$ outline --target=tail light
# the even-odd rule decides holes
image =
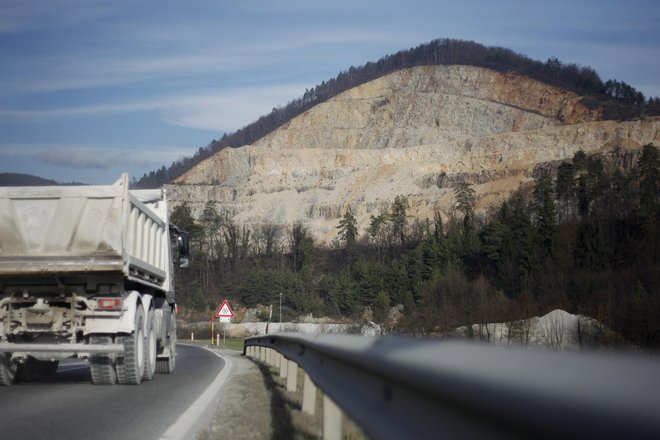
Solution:
[[[121,310],[123,305],[123,300],[120,298],[97,298],[97,310]]]

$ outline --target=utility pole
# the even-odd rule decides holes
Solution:
[[[279,294],[279,302],[280,300],[279,309],[279,321],[280,323],[279,330],[281,333],[282,315],[282,297],[283,293],[281,291]]]

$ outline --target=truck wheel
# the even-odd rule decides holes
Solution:
[[[117,381],[117,377],[112,357],[106,354],[91,355],[89,359],[92,383],[96,385],[114,385]],[[93,335],[89,337],[89,344],[111,344],[113,341],[111,336],[99,336]]]
[[[147,334],[145,340],[145,361],[143,379],[148,381],[153,380],[156,367],[157,347],[157,336],[154,330],[154,314],[153,310],[150,310],[147,315]]]
[[[18,367],[16,363],[12,362],[10,353],[0,353],[0,386],[10,386],[14,384],[16,380]]]
[[[176,355],[176,343],[177,339],[176,330],[176,318],[174,310],[173,310],[170,316],[170,325],[167,330],[169,334],[166,338],[167,344],[164,351],[167,353],[167,357],[157,359],[156,368],[156,373],[163,374],[171,374],[174,372]]]
[[[116,369],[119,384],[132,384],[136,385],[141,383],[144,374],[145,366],[145,358],[144,311],[142,306],[138,306],[135,315],[135,329],[131,334],[116,337],[116,342],[124,346],[124,353],[117,356]]]

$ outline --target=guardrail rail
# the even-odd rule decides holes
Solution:
[[[451,340],[431,340],[407,337],[366,337],[350,335],[310,335],[278,333],[247,338],[244,344],[244,354],[280,368],[280,377],[286,377],[288,391],[295,391],[298,366],[305,371],[305,382],[302,409],[313,414],[316,386],[324,392],[324,439],[341,438],[341,408],[371,439],[436,439],[444,436],[458,438],[653,438],[660,439],[660,361],[658,357],[605,352],[559,352],[518,347],[505,347]]]

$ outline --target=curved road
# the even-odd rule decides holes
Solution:
[[[168,375],[157,374],[153,381],[136,386],[125,385],[95,386],[91,384],[89,368],[86,362],[78,360],[62,362],[55,376],[41,378],[29,383],[20,383],[7,388],[0,387],[0,439],[77,439],[110,440],[137,439],[148,440],[161,438],[168,430],[211,384],[217,381],[218,375],[225,366],[225,362],[213,353],[200,347],[178,345],[177,363],[174,374]],[[208,420],[214,414],[211,410]]]

